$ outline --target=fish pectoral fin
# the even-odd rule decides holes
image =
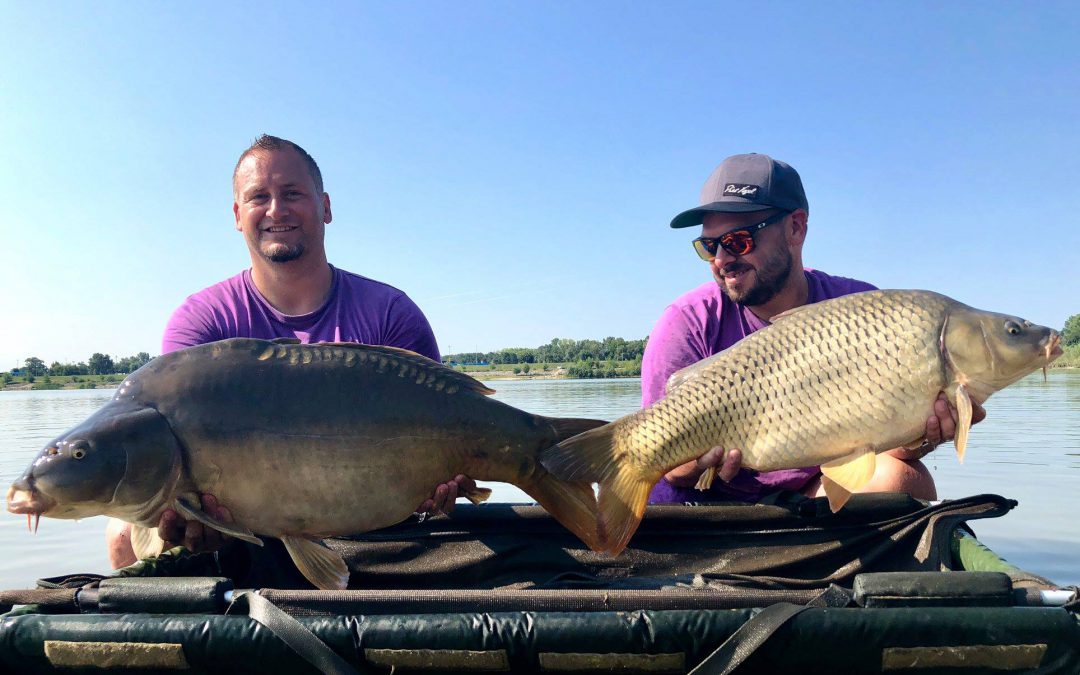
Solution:
[[[823,476],[822,483],[829,501],[831,510],[836,513],[846,502],[852,493],[858,492],[872,479],[876,466],[876,454],[872,447],[864,447],[856,450],[850,454],[821,465],[821,469]]]
[[[830,509],[833,513],[837,512],[844,506],[851,496],[853,494],[824,475],[822,477],[822,485],[829,503]]]
[[[916,450],[922,448],[924,443],[926,442],[926,438],[925,434],[917,438],[910,442],[903,445],[904,448],[911,450]]]
[[[163,551],[165,546],[165,542],[159,535],[156,527],[150,528],[134,524],[132,523],[130,536],[132,548],[136,556],[139,560],[159,556]]]
[[[206,526],[233,537],[262,547],[264,542],[248,529],[237,523],[227,523],[212,517],[208,514],[192,504],[187,497],[180,496],[174,500],[174,508],[184,519],[195,520]]]
[[[465,492],[460,495],[468,499],[473,504],[478,505],[488,500],[492,494],[492,490],[488,488],[476,487],[475,489]]]
[[[965,387],[961,385],[957,388],[955,397],[958,419],[954,442],[959,461],[963,462],[969,430],[972,424],[973,407],[971,399]]]
[[[716,467],[708,467],[700,476],[694,488],[702,491],[710,489],[717,475],[717,471]]]
[[[297,536],[286,535],[281,538],[293,562],[306,579],[321,590],[343,590],[347,588],[349,577],[349,569],[340,555],[319,541]]]

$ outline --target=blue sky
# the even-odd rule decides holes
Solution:
[[[232,222],[230,174],[238,154],[263,131],[296,140],[320,161],[336,219],[327,228],[328,257],[337,266],[393,284],[409,293],[427,313],[444,353],[544,344],[552,338],[645,337],[667,302],[710,277],[687,243],[697,232],[667,228],[672,215],[696,204],[701,185],[714,166],[731,153],[764,152],[791,163],[801,172],[812,209],[805,264],[882,286],[936,289],[977,307],[1013,313],[1056,328],[1080,309],[1080,223],[1076,205],[1080,175],[1080,63],[1075,47],[1080,17],[1073,2],[833,3],[442,2],[332,3],[305,10],[292,3],[1,3],[0,45],[0,371],[31,357],[76,362],[98,351],[117,356],[158,351],[165,320],[183,298],[250,265],[246,249]]]

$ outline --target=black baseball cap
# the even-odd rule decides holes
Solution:
[[[701,225],[705,214],[709,212],[741,213],[773,209],[792,211],[799,209],[808,210],[807,199],[798,173],[789,165],[763,154],[752,153],[731,156],[724,160],[712,173],[702,188],[700,206],[680,213],[671,222],[672,229]]]

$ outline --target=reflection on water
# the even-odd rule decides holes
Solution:
[[[988,418],[972,430],[964,465],[960,465],[950,443],[927,458],[942,498],[955,498],[982,493],[996,493],[1019,501],[1018,508],[1003,518],[971,523],[981,540],[1011,562],[1061,583],[1080,584],[1080,534],[1071,519],[1080,507],[1080,371],[1052,371],[1046,384],[1038,372],[993,397],[987,404]],[[29,536],[24,519],[0,513],[0,547],[8,554],[0,558],[0,588],[27,587],[37,578],[78,571],[103,572],[108,568],[103,546],[104,518],[93,518],[78,522],[43,519],[37,536]],[[112,397],[111,389],[37,392],[0,392],[0,487],[10,485],[45,442],[82,420]],[[485,383],[498,391],[493,398],[542,415],[612,419],[636,410],[640,402],[639,380],[570,380],[494,381]],[[517,489],[501,484],[491,484],[497,501],[531,501]]]

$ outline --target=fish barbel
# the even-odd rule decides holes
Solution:
[[[636,529],[653,486],[668,470],[699,457],[712,447],[742,450],[742,466],[762,471],[821,465],[822,479],[833,512],[873,477],[877,453],[901,446],[914,447],[924,439],[926,421],[940,392],[944,392],[959,416],[955,444],[962,462],[971,422],[973,401],[981,404],[993,393],[1061,356],[1060,337],[1055,331],[1012,316],[976,310],[935,292],[912,290],[880,290],[854,294],[801,307],[774,317],[773,324],[752,334],[722,352],[673,374],[668,383],[666,397],[645,409],[561,442],[541,455],[541,463],[560,479],[599,483],[599,531],[612,554],[620,553]],[[706,489],[716,474],[710,468],[697,486]]]
[[[261,544],[258,534],[281,538],[297,567],[317,588],[345,588],[349,571],[339,555],[318,541],[325,537],[356,534],[406,520],[437,484],[456,474],[517,485],[596,551],[604,548],[596,533],[596,502],[591,484],[557,481],[536,460],[541,450],[604,421],[535,416],[487,397],[492,391],[473,378],[406,350],[353,344],[295,344],[238,338],[192,347],[158,357],[126,378],[110,402],[81,424],[48,443],[7,494],[9,512],[66,519],[105,514],[134,524],[132,542],[139,558],[161,549],[154,529],[165,508],[245,541]],[[200,510],[198,493],[211,493],[233,514],[233,524],[216,520]],[[481,502],[491,490],[478,489],[467,497]]]

